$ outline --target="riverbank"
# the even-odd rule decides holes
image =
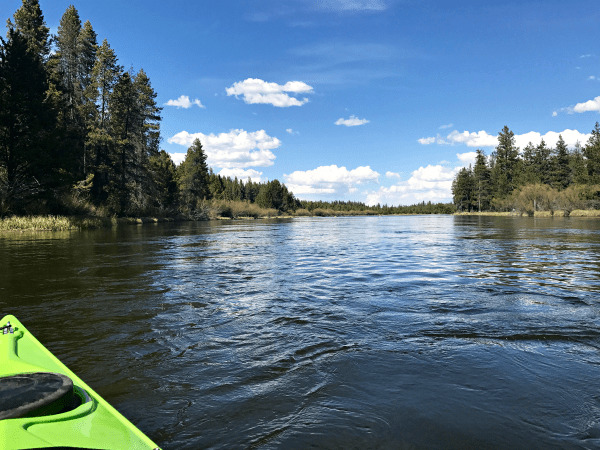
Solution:
[[[370,212],[344,212],[329,210],[316,210],[312,212],[305,210],[298,210],[295,214],[279,213],[275,210],[271,210],[258,214],[234,214],[228,213],[224,215],[218,214],[208,214],[197,219],[191,219],[181,216],[172,218],[156,217],[143,217],[139,218],[125,217],[105,217],[53,216],[13,216],[0,219],[0,232],[53,231],[78,231],[113,227],[121,225],[135,225],[153,223],[218,220],[222,221],[239,220],[280,219],[288,219],[298,217],[335,217],[356,216],[377,215]]]
[[[39,231],[77,231],[112,227],[120,225],[135,225],[151,223],[176,222],[192,220],[182,217],[143,217],[139,218],[125,217],[120,218],[114,217],[98,217],[60,216],[13,216],[0,219],[0,232]],[[300,209],[294,214],[278,214],[275,210],[269,211],[265,214],[241,215],[228,214],[224,215],[211,215],[199,220],[250,220],[279,218],[280,219],[288,219],[298,217],[337,217],[379,215],[370,211],[339,211],[318,209],[311,211]],[[600,218],[600,210],[574,210],[567,214],[563,209],[553,211],[536,211],[533,217],[583,217]],[[527,215],[517,212],[458,212],[453,215],[462,216],[494,216],[517,217]],[[388,214],[392,215],[415,215],[413,214]]]
[[[121,224],[136,224],[166,222],[172,222],[176,220],[172,218],[122,218],[110,217],[106,218],[92,217],[64,216],[13,216],[0,219],[0,232],[5,231],[78,231],[82,230],[104,228],[114,226]]]
[[[571,211],[559,210],[549,211],[551,210],[541,211],[535,211],[532,217],[587,217],[600,218],[600,210],[593,209],[591,210],[573,210]],[[529,215],[526,213],[522,213],[517,211],[501,212],[493,212],[490,211],[486,212],[458,212],[453,215],[466,216],[516,216],[516,217]]]

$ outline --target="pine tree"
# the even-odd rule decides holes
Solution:
[[[243,186],[238,180],[236,176],[234,179],[227,177],[224,181],[225,189],[224,187],[223,198],[230,201],[240,201],[244,199],[243,192]]]
[[[107,178],[109,182],[107,188],[107,203],[112,211],[119,214],[136,212],[143,209],[146,205],[137,168],[140,164],[139,140],[140,136],[138,131],[140,120],[140,114],[137,102],[137,94],[129,73],[125,72],[119,78],[110,94],[109,109],[109,131],[114,143],[109,151],[110,171]]]
[[[294,197],[293,193],[288,191],[287,187],[282,183],[283,201],[282,206],[280,210],[286,212],[291,212],[296,210],[299,206],[299,201]]]
[[[84,92],[92,83],[92,74],[94,65],[96,60],[97,42],[97,36],[90,22],[86,21],[77,38],[77,49],[79,57],[78,59],[79,67],[77,71],[80,83]]]
[[[587,144],[583,149],[583,153],[587,161],[586,161],[589,183],[596,184],[600,184],[600,125],[597,121],[590,137]]]
[[[177,209],[178,203],[177,199],[178,195],[178,189],[176,179],[176,167],[169,154],[162,149],[158,154],[150,157],[150,166],[156,193],[152,206],[162,213],[173,214]]]
[[[201,201],[210,198],[209,183],[209,175],[205,152],[199,139],[196,139],[188,149],[185,159],[177,169],[177,175],[181,201],[184,212],[191,216],[196,215],[200,205]]]
[[[275,180],[267,182],[261,185],[257,195],[256,196],[256,204],[261,207],[268,209],[272,208],[281,211],[292,211],[297,209],[299,203],[295,198],[279,180],[275,179]]]
[[[282,205],[283,199],[280,192],[280,183],[276,180],[274,180],[263,184],[260,188],[258,194],[256,198],[256,204],[262,208],[269,209],[278,209]],[[277,184],[273,183],[277,182]]]
[[[54,173],[54,150],[51,139],[54,126],[54,113],[46,102],[47,76],[40,56],[31,50],[27,40],[16,29],[9,29],[7,41],[2,40],[0,59],[0,214],[24,212],[25,203],[51,186],[52,177]]]
[[[82,91],[81,108],[80,114],[83,122],[85,138],[84,146],[81,157],[81,176],[86,177],[92,172],[93,162],[92,149],[89,144],[88,133],[96,127],[98,116],[98,109],[95,103],[98,95],[96,86],[94,80],[93,72],[96,61],[97,41],[97,37],[90,22],[86,21],[78,37],[78,43],[77,41],[79,60],[78,76]]]
[[[49,59],[48,67],[51,79],[50,90],[56,109],[60,112],[58,118],[58,131],[61,135],[61,163],[64,173],[69,175],[66,181],[70,184],[76,179],[83,175],[83,161],[86,136],[86,129],[82,114],[83,92],[79,74],[79,54],[78,41],[81,30],[81,24],[77,10],[71,5],[62,16],[57,35],[54,39],[56,46],[56,51]]]
[[[95,202],[100,205],[105,202],[108,196],[108,186],[114,158],[111,157],[111,152],[114,147],[114,137],[109,131],[109,100],[122,69],[117,63],[117,57],[105,39],[102,45],[98,48],[92,72],[92,80],[88,92],[88,98],[95,106],[94,111],[89,113],[87,120],[89,120],[86,147],[86,151],[93,162],[90,171],[93,175],[92,195]]]
[[[137,162],[135,167],[136,171],[135,177],[140,191],[140,198],[145,205],[151,203],[151,198],[155,196],[156,185],[154,184],[150,166],[150,159],[158,155],[159,151],[160,137],[160,113],[162,109],[157,104],[155,99],[157,95],[151,85],[150,80],[144,71],[140,70],[135,76],[133,82],[133,86],[136,96],[135,103],[137,110],[136,137],[136,152]]]
[[[50,38],[49,29],[46,25],[38,0],[22,0],[22,6],[13,14],[14,23],[8,18],[7,25],[9,31],[14,29],[19,32],[26,40],[28,49],[32,54],[37,55],[41,58],[42,62],[46,61],[50,52]]]
[[[553,168],[551,184],[555,189],[562,190],[569,186],[571,182],[571,170],[569,166],[569,154],[568,149],[561,135],[560,134],[556,146],[556,151],[554,155],[552,166]]]
[[[585,158],[579,142],[577,142],[573,151],[570,155],[569,160],[569,167],[572,175],[572,179],[573,183],[581,185],[582,184],[587,184],[589,180]]]
[[[476,161],[473,169],[474,187],[474,204],[479,212],[487,210],[490,208],[491,196],[491,176],[489,166],[488,168],[485,155],[482,150],[478,149],[476,152]]]
[[[80,122],[79,117],[79,112],[83,90],[79,73],[80,66],[79,59],[79,47],[78,43],[81,30],[81,22],[77,10],[71,5],[66,10],[61,19],[56,39],[57,51],[55,55],[58,61],[58,72],[60,76],[61,88],[64,97],[65,119],[69,122],[75,124]]]
[[[505,197],[512,192],[516,185],[518,174],[517,170],[519,161],[518,154],[518,149],[515,145],[514,133],[505,125],[503,129],[498,136],[498,144],[493,155],[494,163],[491,174],[495,191],[495,195],[501,198]]]
[[[537,183],[541,183],[541,177],[536,164],[536,148],[530,141],[527,146],[523,149],[522,158],[522,168],[521,175],[518,181],[518,185],[524,185]]]
[[[534,155],[534,164],[533,168],[535,173],[539,174],[540,181],[544,184],[550,184],[552,168],[551,167],[551,149],[548,148],[544,140],[542,139],[539,145],[535,148]]]
[[[214,173],[211,167],[209,170],[209,190],[211,198],[219,200],[223,199],[223,196],[225,188],[224,183],[221,176]]]
[[[472,169],[470,168],[461,168],[452,184],[453,201],[458,211],[471,211],[474,205],[474,195],[476,187]]]
[[[97,50],[95,63],[92,72],[92,81],[91,85],[95,92],[94,99],[98,108],[98,127],[106,130],[108,117],[108,107],[110,96],[119,76],[122,71],[122,67],[117,64],[117,57],[105,38],[102,44]]]
[[[254,203],[255,202],[258,195],[260,189],[260,185],[257,183],[253,182],[251,178],[248,178],[247,182],[245,184],[245,200],[247,200],[252,203]]]
[[[156,100],[157,95],[151,85],[150,80],[142,68],[136,75],[133,82],[137,97],[136,101],[139,109],[139,119],[138,130],[139,138],[143,151],[147,158],[157,155],[159,151],[160,135],[160,124],[162,108],[157,105]]]

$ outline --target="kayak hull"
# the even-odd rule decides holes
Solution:
[[[103,449],[158,449],[157,445],[153,442],[69,369],[40,343],[23,325],[16,317],[9,315],[1,319],[0,328],[10,322],[12,330],[0,335],[0,377],[6,377],[22,374],[33,374],[37,372],[49,372],[65,375],[72,380],[74,393],[81,399],[74,409],[56,414],[28,417],[12,418],[0,420],[0,448],[5,449],[68,447]]]

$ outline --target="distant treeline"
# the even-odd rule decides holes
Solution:
[[[563,210],[566,214],[575,209],[600,209],[600,125],[596,123],[588,142],[582,147],[578,142],[573,149],[569,149],[560,135],[554,147],[549,147],[543,139],[536,147],[530,142],[521,152],[515,144],[514,133],[505,126],[498,136],[498,145],[488,158],[482,150],[477,150],[475,164],[459,171],[452,185],[454,203],[458,211],[501,211],[516,210],[530,215],[542,210],[548,211]]]
[[[305,212],[315,215],[341,215],[345,214],[352,215],[377,215],[400,214],[451,214],[456,211],[455,206],[450,203],[441,203],[423,202],[407,206],[391,206],[378,204],[373,206],[368,206],[364,203],[351,201],[334,201],[330,202],[320,201],[306,201],[302,200],[298,212],[301,215]]]

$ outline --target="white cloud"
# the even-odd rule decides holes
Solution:
[[[187,109],[194,105],[204,109],[204,106],[199,99],[190,100],[189,96],[181,95],[178,99],[174,100],[170,99],[164,104],[167,106],[175,106],[178,108],[182,108]]]
[[[182,162],[183,162],[186,156],[186,153],[176,152],[172,153],[170,153],[168,154],[172,157],[171,158],[176,165],[178,165]]]
[[[236,178],[245,182],[249,178],[251,178],[253,182],[263,182],[262,175],[263,173],[253,169],[243,169],[237,168],[233,169],[229,168],[225,168],[220,170],[218,174],[225,177]]]
[[[356,189],[356,186],[366,182],[377,181],[380,175],[368,166],[361,166],[349,171],[345,166],[329,165],[331,166],[321,166],[311,170],[303,171],[295,171],[290,174],[284,174],[285,184],[295,195],[310,194],[342,194]]]
[[[600,112],[600,96],[598,96],[593,99],[585,102],[578,103],[573,107],[568,109],[570,113],[575,113],[594,112],[592,111]]]
[[[343,125],[349,127],[364,125],[364,124],[369,123],[369,120],[365,119],[360,119],[357,117],[353,115],[352,115],[347,119],[339,118],[335,123],[335,125]]]
[[[167,142],[189,147],[196,139],[200,139],[207,156],[208,166],[224,168],[233,168],[262,167],[271,166],[276,157],[270,150],[278,148],[282,143],[278,138],[270,136],[262,129],[251,133],[241,129],[235,129],[225,133],[216,134],[190,133],[182,131],[169,138]]]
[[[308,98],[304,98],[300,100],[287,94],[313,93],[313,88],[304,82],[298,81],[290,81],[283,85],[253,78],[249,78],[240,82],[236,82],[230,87],[226,88],[227,95],[237,97],[242,96],[246,104],[270,104],[277,107],[301,106],[308,102]]]
[[[553,116],[558,115],[558,112],[565,112],[569,114],[591,112],[600,112],[600,96],[598,96],[593,99],[583,102],[578,103],[573,106],[565,107],[559,109],[553,112]],[[588,80],[600,81],[600,78],[593,76],[589,76]]]
[[[423,145],[429,145],[435,143],[437,139],[436,137],[428,137],[426,138],[422,138],[418,139],[418,142]]]
[[[320,9],[324,9],[328,11],[345,12],[381,11],[387,10],[388,6],[383,0],[321,0],[315,3]]]
[[[497,136],[491,135],[486,132],[482,130],[477,132],[472,132],[464,131],[461,133],[454,129],[447,137],[448,141],[453,144],[465,144],[470,147],[495,146],[497,143]]]
[[[452,123],[448,124],[447,124],[439,126],[439,129],[446,129],[451,128],[455,125]]]
[[[401,178],[400,174],[395,172],[387,171],[385,175],[388,178]]]
[[[429,165],[413,171],[409,179],[389,187],[380,187],[379,191],[371,192],[367,197],[366,204],[371,205],[379,204],[398,205],[408,205],[423,201],[442,202],[451,201],[451,190],[452,182],[456,174],[460,167],[452,169],[447,168],[441,165]]]
[[[290,128],[288,128],[287,127],[286,132],[291,135],[296,135],[300,134],[299,132],[294,130]]]
[[[477,132],[464,131],[461,133],[456,130],[444,137],[438,134],[436,137],[427,137],[418,139],[418,142],[423,145],[429,145],[435,143],[442,145],[464,144],[470,147],[478,147],[495,146],[497,143],[497,137],[493,136],[482,130]]]
[[[459,161],[460,160],[466,166],[470,164],[474,164],[476,159],[477,153],[475,152],[467,152],[465,153],[457,153],[456,155]]]
[[[537,132],[531,132],[520,135],[515,135],[516,145],[522,150],[530,142],[537,146],[543,138],[548,146],[554,146],[558,140],[559,135],[562,135],[563,139],[568,147],[573,147],[577,142],[584,143],[588,140],[591,134],[580,133],[580,132],[576,130],[566,129],[561,132],[548,132],[543,135]]]
[[[438,135],[435,137],[429,137],[418,139],[418,142],[423,145],[429,145],[435,143],[441,145],[448,145],[463,144],[469,147],[479,148],[488,147],[495,147],[498,143],[497,136],[492,135],[483,130],[476,132],[463,131],[462,133],[455,130],[445,137]],[[560,134],[569,148],[574,146],[576,142],[586,142],[591,135],[582,133],[576,130],[566,129],[561,132],[555,132],[551,131],[544,134],[532,131],[524,134],[514,134],[516,146],[522,149],[531,141],[535,146],[540,143],[543,138],[548,145],[553,146],[557,141]],[[600,103],[600,96],[598,100]]]

